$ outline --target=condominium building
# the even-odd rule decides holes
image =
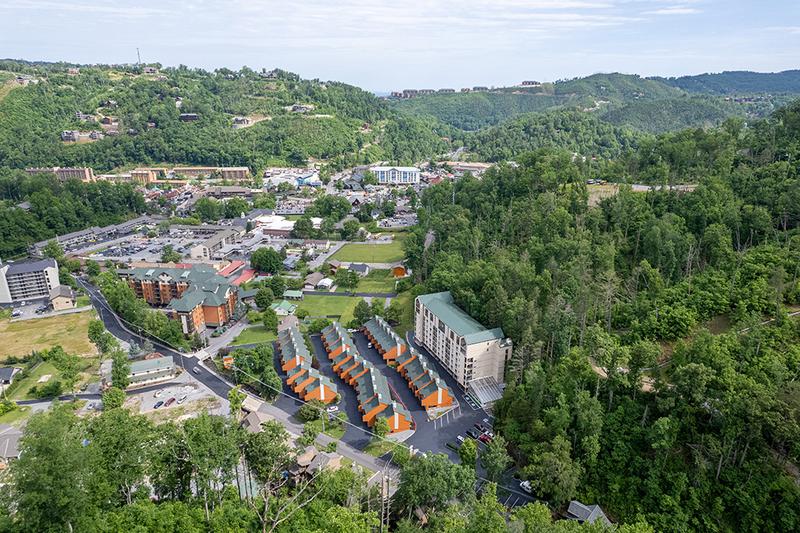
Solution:
[[[216,273],[214,269],[205,265],[195,265],[190,268],[138,268],[117,271],[121,278],[126,279],[138,298],[143,298],[149,305],[166,308],[169,317],[180,321],[183,333],[187,335],[204,331],[208,326],[215,327],[226,324],[231,321],[239,301],[239,292],[238,288]]]
[[[416,184],[419,183],[420,170],[415,167],[400,167],[376,166],[369,169],[376,177],[379,184],[388,185]]]
[[[0,304],[19,302],[32,299],[48,298],[52,289],[60,286],[58,266],[55,260],[50,258],[44,260],[17,262],[5,264],[0,263]]]
[[[66,167],[45,167],[43,168],[27,168],[26,171],[30,175],[43,173],[50,174],[55,174],[58,180],[63,182],[69,179],[77,179],[85,183],[95,181],[95,176],[92,168],[84,167],[78,167],[74,168]]]
[[[471,317],[456,305],[449,291],[418,296],[415,301],[415,339],[442,363],[462,387],[467,388],[470,383],[483,378],[490,378],[499,383],[503,383],[505,364],[512,354],[512,340],[505,338],[501,328],[487,329]]]

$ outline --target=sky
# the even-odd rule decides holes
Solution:
[[[139,47],[142,61],[203,68],[278,67],[311,78],[344,81],[377,92],[415,88],[450,88],[515,85],[523,80],[552,81],[603,72],[672,76],[729,70],[777,71],[800,68],[800,0],[267,0],[0,0],[0,57],[83,63],[133,63]]]

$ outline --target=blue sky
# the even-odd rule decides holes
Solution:
[[[800,67],[800,0],[783,0],[285,0],[0,0],[0,57],[110,63],[135,62],[137,46],[144,60],[206,68],[281,67],[306,77],[346,81],[371,90],[382,91],[407,88],[432,88],[514,84],[524,79],[551,80],[614,71],[647,75],[675,75],[734,70],[776,71]]]

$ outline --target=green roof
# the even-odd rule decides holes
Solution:
[[[296,310],[297,306],[291,303],[286,300],[282,300],[280,303],[276,302],[271,304],[270,307],[273,311],[283,310],[290,314]]]
[[[458,335],[464,337],[467,344],[504,339],[502,328],[487,329],[456,305],[450,292],[433,293],[418,296],[417,299],[453,331]]]
[[[226,279],[218,275],[212,267],[200,264],[194,265],[190,268],[151,268],[143,267],[120,271],[120,273],[141,281],[155,280],[186,282],[189,286],[180,297],[170,301],[168,307],[179,312],[190,312],[199,305],[218,306],[227,304],[226,291],[231,290],[238,291],[237,287],[233,285]]]
[[[154,372],[162,370],[170,370],[174,368],[173,356],[166,356],[151,359],[147,359],[136,361],[130,363],[130,375],[134,375],[149,372]]]
[[[284,298],[303,298],[303,294],[301,290],[296,290],[286,289],[283,295]]]

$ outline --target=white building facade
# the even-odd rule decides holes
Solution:
[[[384,185],[409,185],[419,183],[420,171],[417,167],[400,167],[376,166],[369,169],[376,177],[379,184]]]
[[[487,329],[468,315],[455,304],[449,291],[418,296],[415,301],[415,340],[440,361],[465,390],[470,382],[485,378],[493,378],[497,384],[503,383],[505,364],[511,356],[513,345],[511,339],[505,338],[501,328]]]
[[[13,303],[31,299],[48,298],[52,289],[60,286],[59,279],[58,265],[54,259],[45,259],[37,261],[18,262],[0,265],[0,303]]]

